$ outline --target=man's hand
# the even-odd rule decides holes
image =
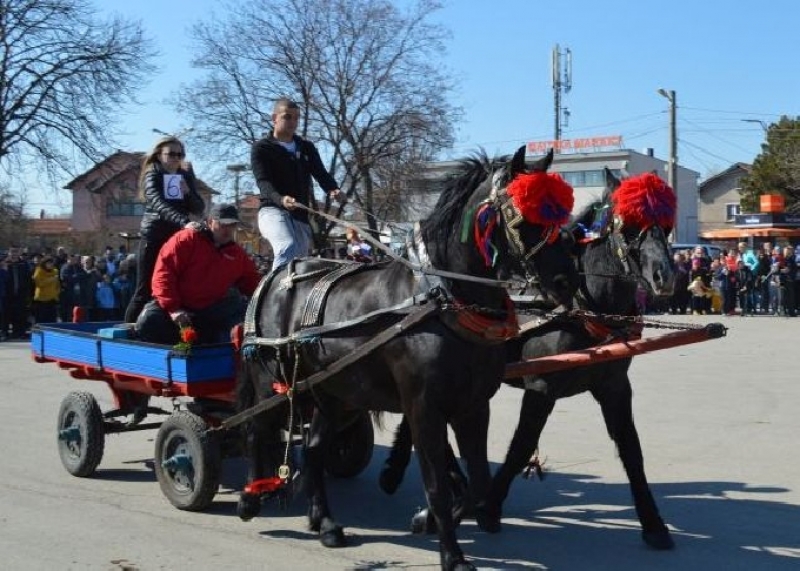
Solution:
[[[335,189],[329,192],[329,196],[333,201],[333,199],[337,200],[340,204],[344,204],[347,200],[346,194],[339,189]]]
[[[288,210],[294,210],[296,207],[296,202],[295,198],[287,195],[282,197],[282,206]]]
[[[189,221],[184,227],[184,228],[191,229],[195,231],[199,231],[203,230],[204,226],[204,224],[200,222],[196,221]]]
[[[173,321],[179,328],[186,327],[191,325],[191,318],[188,312],[181,310],[173,312],[169,315]]]

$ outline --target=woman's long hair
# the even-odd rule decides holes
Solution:
[[[141,201],[145,199],[145,182],[146,174],[154,164],[161,166],[161,162],[159,156],[163,147],[169,145],[179,145],[183,154],[186,153],[184,144],[175,136],[164,136],[158,140],[152,150],[144,156],[138,184]]]

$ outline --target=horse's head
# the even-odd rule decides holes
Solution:
[[[653,295],[660,296],[672,295],[674,284],[673,262],[666,239],[674,226],[676,211],[676,197],[673,189],[655,174],[649,173],[634,176],[620,181],[606,168],[607,195],[609,208],[603,228],[611,237],[615,249],[627,271],[641,281]]]
[[[572,238],[562,231],[562,226],[568,221],[574,202],[573,190],[559,175],[546,172],[553,160],[552,150],[527,170],[524,162],[525,146],[519,148],[511,160],[502,164],[493,172],[490,180],[491,186],[488,198],[481,203],[485,209],[498,214],[497,219],[502,230],[495,233],[498,275],[503,276],[513,274],[524,275],[527,280],[560,304],[570,304],[579,284],[577,272],[570,253]],[[476,238],[482,222],[478,215],[475,220]],[[485,253],[485,245],[478,240],[479,251]]]

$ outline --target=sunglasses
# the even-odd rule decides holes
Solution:
[[[180,159],[184,158],[185,154],[181,152],[165,152],[161,154],[171,157],[169,158],[175,158]]]

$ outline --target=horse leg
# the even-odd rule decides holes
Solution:
[[[416,448],[428,505],[435,521],[440,543],[440,558],[441,568],[446,571],[475,571],[475,567],[466,561],[455,536],[455,524],[452,512],[453,499],[447,472],[447,424],[442,414],[428,409],[412,415],[407,415]]]
[[[246,423],[242,429],[244,441],[244,454],[247,464],[246,484],[265,477],[265,444],[269,440],[268,435],[269,427],[263,415],[258,415]],[[258,372],[256,363],[243,361],[237,381],[237,401],[239,410],[245,410],[253,406],[258,401]],[[237,505],[237,515],[244,521],[249,521],[259,514],[261,507],[261,497],[257,494],[241,491]]]
[[[409,463],[413,445],[410,427],[405,415],[395,430],[395,438],[389,456],[385,462],[380,474],[379,483],[380,488],[387,494],[391,495],[398,489],[403,480],[405,471]],[[465,489],[467,485],[467,480],[451,447],[448,444],[448,470],[455,492],[455,497],[459,498],[459,491]],[[428,518],[429,510],[423,509],[427,521],[424,525],[425,529],[431,533],[435,532],[435,523],[431,515]],[[457,508],[454,515],[458,521],[459,517],[455,514],[461,514],[463,510]]]
[[[641,445],[634,422],[632,408],[632,390],[628,378],[621,389],[618,385],[611,390],[601,390],[597,388],[591,392],[600,405],[608,433],[616,445],[630,484],[636,511],[642,527],[642,537],[646,544],[655,549],[666,550],[674,547],[674,542],[667,527],[662,520],[648,484],[645,473]]]
[[[407,420],[404,415],[402,419],[395,431],[395,436],[391,451],[380,473],[379,482],[379,486],[385,493],[390,495],[395,493],[403,479],[405,471],[410,461],[412,446],[412,440],[411,431]]]
[[[476,521],[482,530],[492,533],[500,532],[500,512],[487,503],[491,482],[491,478],[488,461],[487,446],[490,409],[488,401],[468,415],[461,416],[451,423],[457,440],[459,449],[466,463],[469,480],[469,491],[474,507]],[[449,466],[449,475],[453,479],[452,466]],[[452,457],[452,448],[449,453]]]
[[[254,418],[245,429],[246,433],[245,451],[248,467],[246,482],[250,483],[264,478],[271,474],[273,465],[270,449],[274,445],[273,430],[264,418]],[[237,505],[237,514],[244,521],[248,521],[259,515],[261,508],[261,498],[259,494],[241,491]]]
[[[347,544],[342,527],[335,522],[329,508],[325,484],[324,469],[324,457],[327,444],[332,441],[335,428],[328,418],[321,412],[319,408],[315,406],[309,430],[308,442],[305,448],[305,461],[306,481],[309,505],[308,517],[310,530],[319,533],[322,545],[326,547],[342,547]]]
[[[541,433],[555,405],[554,399],[536,390],[529,389],[524,391],[518,422],[504,462],[495,474],[492,480],[491,489],[487,506],[487,511],[496,515],[498,519],[502,517],[502,506],[506,499],[511,485],[514,479],[526,466],[537,449]]]

